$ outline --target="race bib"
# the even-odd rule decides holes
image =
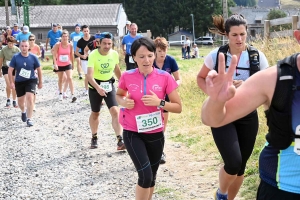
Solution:
[[[129,56],[129,63],[134,63],[134,61],[132,57],[133,56]]]
[[[105,92],[111,92],[112,90],[112,84],[108,82],[101,82],[100,85],[101,88],[105,90]]]
[[[146,132],[158,129],[163,127],[161,113],[161,111],[158,111],[147,114],[139,115],[135,116],[136,117],[136,121],[138,130],[139,133]]]
[[[59,57],[59,61],[62,62],[68,62],[69,61],[68,56],[69,55],[60,55]]]
[[[82,37],[80,36],[74,36],[73,40],[74,42],[78,42],[78,40]]]
[[[23,77],[24,78],[29,79],[31,74],[31,70],[27,70],[23,68],[20,70],[19,76]]]
[[[6,62],[7,67],[11,66],[10,65],[10,61],[8,59]]]
[[[300,138],[295,138],[294,152],[299,155],[300,155]],[[296,128],[295,135],[299,137],[300,135],[300,126],[299,124]]]

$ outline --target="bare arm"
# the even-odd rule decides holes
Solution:
[[[214,70],[209,73],[206,79],[206,91],[209,96],[203,104],[201,114],[203,123],[213,127],[219,127],[238,119],[250,113],[263,104],[269,106],[273,95],[275,87],[277,75],[277,68],[273,67],[259,72],[255,74],[248,79],[236,90],[231,79],[234,72],[237,60],[236,56],[233,56],[228,72],[225,74],[225,63],[224,56],[220,54],[219,57],[219,75]]]
[[[174,78],[178,85],[182,84],[181,83],[181,77],[178,69],[177,71],[172,73],[172,74],[174,77]]]
[[[12,73],[14,69],[15,68],[9,67],[8,72],[8,76],[11,88],[14,89],[15,89],[15,86]]]
[[[134,104],[135,104],[133,99],[130,98],[130,95],[128,95],[128,92],[122,89],[118,88],[116,94],[116,99],[119,105],[128,109],[130,109],[134,108]]]
[[[57,53],[60,43],[56,43],[51,51],[53,56],[53,60],[55,68],[55,70],[58,70],[57,61]]]
[[[114,72],[118,80],[120,79],[121,75],[121,71],[119,65],[120,64],[117,64],[114,69]]]
[[[84,49],[84,54],[88,54],[89,49],[90,50],[88,46],[87,45]]]
[[[72,66],[72,69],[74,69],[74,51],[72,43],[70,46],[70,58]]]
[[[204,63],[203,65],[199,72],[197,76],[197,83],[199,88],[205,93],[206,93],[206,86],[205,79],[208,74],[210,70]]]
[[[47,37],[45,46],[46,52],[48,49],[49,37],[48,39]]]
[[[126,55],[126,45],[124,43],[122,46],[123,54]]]
[[[38,84],[38,89],[41,89],[43,84],[42,85],[43,81],[42,72],[41,67],[39,67],[36,69],[37,71],[39,83]]]
[[[0,71],[0,77],[2,77],[2,70],[3,62],[3,58],[0,58],[0,69],[1,73]]]
[[[94,87],[101,96],[106,96],[106,94],[105,90],[100,87],[93,77],[94,72],[94,68],[90,67],[88,67],[87,78],[87,79],[89,83],[90,84]]]
[[[36,45],[38,50],[37,55],[38,59],[39,58],[41,57],[41,53],[40,48],[38,45]]]

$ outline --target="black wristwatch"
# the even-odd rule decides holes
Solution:
[[[161,100],[159,107],[159,108],[163,108],[165,105],[165,100]]]

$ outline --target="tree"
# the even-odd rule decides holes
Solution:
[[[283,11],[281,10],[273,9],[268,13],[267,18],[269,20],[281,18],[287,17],[287,14]],[[270,31],[274,32],[275,31],[279,31],[292,29],[292,25],[290,24],[284,24],[286,25],[282,25],[272,26],[270,29]]]

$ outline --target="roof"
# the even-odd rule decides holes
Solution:
[[[180,30],[178,31],[168,35],[169,36],[175,35],[179,33],[183,35],[191,35],[193,34],[189,32],[184,30]]]
[[[30,23],[30,27],[50,27],[52,23],[58,23],[63,26],[73,26],[78,23],[82,25],[86,24],[90,26],[117,26],[119,13],[122,8],[122,4],[81,4],[79,5],[50,5],[30,6],[29,9],[30,16],[29,17]],[[5,19],[5,7],[0,7],[0,27],[6,27]],[[15,15],[11,16],[11,9],[9,6],[9,17],[11,26],[18,21]],[[23,21],[23,10],[21,7],[20,11],[21,21]]]

